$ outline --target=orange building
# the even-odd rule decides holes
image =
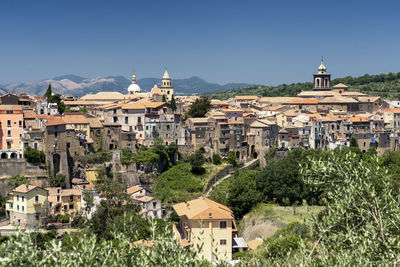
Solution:
[[[23,150],[21,138],[23,131],[23,117],[22,106],[18,105],[0,105],[0,140],[1,138],[0,147],[0,153],[1,159],[16,158],[23,158]]]

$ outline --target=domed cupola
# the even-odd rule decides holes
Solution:
[[[140,87],[136,82],[136,77],[134,74],[132,77],[132,84],[130,84],[130,85],[127,90],[128,90],[128,94],[133,94],[141,92],[141,88]]]

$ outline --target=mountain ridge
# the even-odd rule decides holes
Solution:
[[[4,89],[4,92],[17,93],[28,92],[32,94],[40,95],[44,94],[49,84],[52,84],[53,92],[65,95],[71,95],[80,97],[89,93],[97,93],[101,91],[115,91],[125,93],[132,81],[123,76],[112,76],[89,78],[71,74],[57,76],[51,79],[46,79],[36,82],[16,82],[3,85],[0,85],[0,88]],[[185,79],[173,79],[172,83],[175,89],[175,94],[179,95],[202,94],[242,87],[250,86],[250,84],[244,83],[231,83],[223,84],[211,83],[197,76],[193,76]],[[138,79],[137,82],[144,92],[150,91],[155,84],[160,85],[161,79],[149,77],[149,78]]]

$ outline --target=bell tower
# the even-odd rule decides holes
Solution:
[[[167,101],[171,101],[172,97],[172,96],[174,93],[174,89],[171,83],[171,79],[167,70],[168,69],[166,69],[163,76],[161,80],[161,84],[160,89],[162,94],[166,96],[165,97]]]
[[[325,67],[323,59],[322,58],[320,66],[318,68],[318,73],[313,75],[314,77],[314,83],[313,90],[316,91],[320,91],[331,90],[330,85],[330,78],[331,74],[328,74]]]

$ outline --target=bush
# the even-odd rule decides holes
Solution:
[[[65,183],[66,177],[66,176],[60,173],[57,173],[56,176],[49,181],[50,187],[60,187],[65,188],[66,186],[66,181]]]
[[[62,214],[61,216],[60,214],[59,221],[62,223],[69,223],[70,219],[70,216],[67,214]]]
[[[43,151],[40,151],[32,148],[28,146],[25,150],[24,153],[24,157],[28,163],[45,163],[45,155]]]
[[[213,164],[218,165],[220,165],[222,162],[222,160],[219,154],[214,153],[213,156],[212,161],[213,159]]]
[[[228,163],[229,163],[234,167],[236,167],[238,165],[236,160],[236,156],[234,151],[230,151],[227,157],[227,159]]]
[[[85,220],[81,213],[77,213],[73,216],[71,224],[71,227],[78,228],[83,228],[85,225]]]
[[[188,159],[191,166],[191,172],[195,174],[202,174],[206,171],[205,170],[203,167],[204,162],[205,164],[205,159],[201,151],[199,150],[197,150],[194,154],[190,155]]]

